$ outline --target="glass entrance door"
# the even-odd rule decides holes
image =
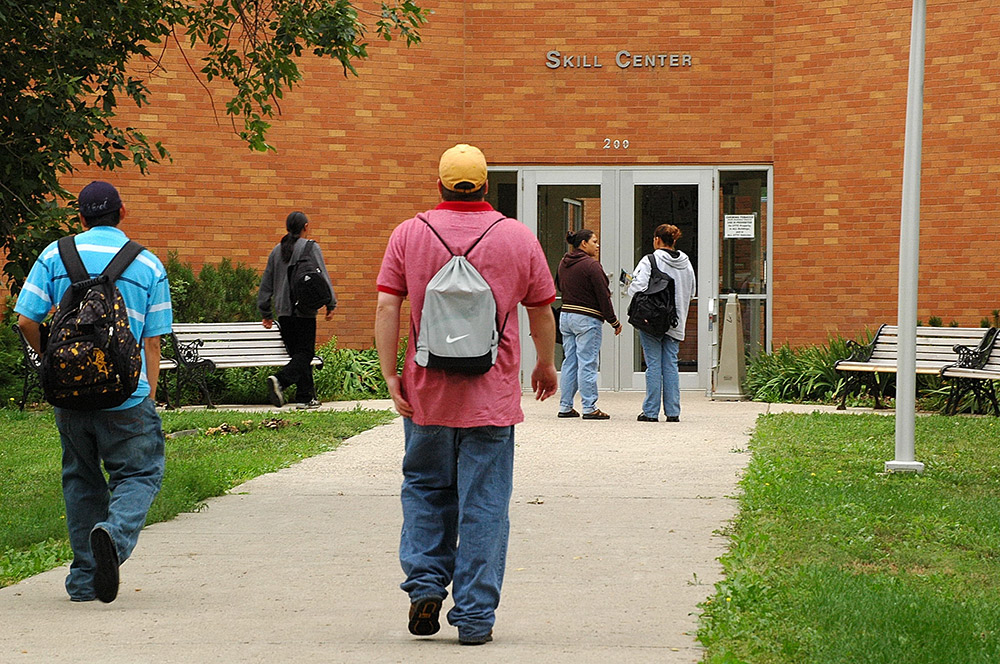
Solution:
[[[616,245],[617,222],[614,207],[615,171],[602,169],[581,170],[544,170],[523,172],[524,188],[522,220],[535,231],[546,255],[551,273],[555,276],[560,260],[569,249],[566,239],[567,232],[587,228],[597,232],[601,246],[599,259],[606,274],[615,275],[618,265],[614,254],[608,250]],[[598,387],[603,390],[617,390],[615,371],[618,363],[615,344],[609,340],[615,336],[609,327],[605,330],[600,356]],[[529,370],[522,372],[522,382],[530,381],[530,369],[534,361],[534,349],[526,328],[522,325],[522,368],[528,366]],[[556,345],[556,369],[561,370],[562,346]],[[561,292],[557,297],[556,306],[561,306]]]
[[[685,329],[685,338],[679,349],[679,368],[681,389],[704,389],[708,388],[712,359],[712,335],[708,327],[709,317],[701,303],[711,301],[701,294],[714,293],[713,271],[704,267],[711,264],[713,255],[712,212],[712,169],[665,169],[661,170],[623,170],[620,174],[621,263],[629,274],[643,257],[652,252],[654,231],[660,224],[670,224],[678,227],[683,234],[675,247],[690,258],[696,274],[697,294],[690,307]],[[645,364],[637,330],[628,326],[621,336],[621,362],[618,373],[620,389],[645,390]],[[629,302],[624,282],[619,281],[618,287],[621,306],[626,309]]]
[[[619,317],[625,322],[629,299],[621,273],[631,273],[639,260],[652,251],[653,230],[662,222],[677,225],[684,235],[677,246],[691,258],[697,277],[697,293],[715,293],[715,226],[713,193],[713,169],[638,169],[602,168],[556,169],[540,168],[519,170],[518,217],[538,235],[553,275],[568,246],[565,241],[567,231],[588,228],[598,233],[601,246],[599,260],[611,283],[612,302]],[[626,323],[623,333],[616,337],[609,326],[604,328],[599,371],[600,390],[645,390],[645,367],[637,332]],[[698,297],[692,304],[680,353],[681,389],[709,389],[713,359],[714,332],[709,328],[708,298]],[[528,332],[526,316],[521,312],[522,379],[528,387],[535,354]],[[491,173],[491,192],[513,177],[513,172]],[[557,370],[561,364],[561,347],[557,347]]]

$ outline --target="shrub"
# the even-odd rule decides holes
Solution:
[[[835,362],[849,355],[846,339],[831,337],[826,345],[793,349],[785,345],[769,354],[760,354],[749,362],[744,387],[745,391],[753,400],[773,402],[782,401],[810,401],[823,402],[833,400],[841,387],[844,379],[834,369]]]
[[[170,252],[166,266],[170,283],[174,320],[180,322],[225,322],[257,320],[256,295],[259,288],[260,277],[257,271],[239,262],[234,267],[228,258],[223,258],[218,265],[205,264],[196,277],[190,265],[181,262],[175,252]]]
[[[324,361],[324,369],[315,373],[316,390],[319,399],[347,400],[360,399],[387,398],[389,394],[381,372],[377,351],[373,348],[363,350],[341,349],[336,348],[336,337],[318,349],[317,353]],[[397,370],[401,370],[407,341],[403,339],[397,354]]]
[[[0,325],[0,408],[12,405],[12,399],[19,402],[22,391],[22,367],[23,355],[19,341],[12,327],[16,319],[13,310],[13,297],[8,297]]]

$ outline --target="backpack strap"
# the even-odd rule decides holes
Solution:
[[[491,224],[479,237],[469,248],[462,256],[468,257],[471,252],[485,236],[489,231],[503,220],[508,219],[504,216],[502,216]]]
[[[415,217],[426,224],[428,228],[432,231],[452,257],[459,255],[454,252],[443,238],[422,214]],[[462,255],[467,258],[469,254],[478,244],[492,228],[502,221],[508,218],[504,216],[502,216],[492,223],[475,241]]]
[[[88,280],[90,276],[83,263],[75,244],[75,235],[60,237],[57,244],[60,257],[66,269],[71,284],[82,282]]]
[[[418,214],[416,218],[423,222],[434,234],[446,249],[452,257],[456,256],[455,252],[454,252],[443,238],[433,226],[429,222],[425,217]]]
[[[655,258],[655,252],[647,255],[651,266],[651,275],[658,275],[662,276],[663,274],[662,270],[659,269]]]
[[[296,243],[289,261],[289,268],[291,269],[302,257],[308,249],[311,249],[311,244],[315,241],[311,240],[307,240],[302,243]]]
[[[99,278],[105,278],[108,283],[114,284],[127,268],[144,249],[139,243],[129,240],[116,254],[105,268]]]
[[[75,244],[75,236],[66,236],[59,239],[57,245],[61,259],[67,271],[70,283],[60,302],[61,307],[71,306],[75,299],[94,285],[105,283],[114,283],[134,260],[144,249],[142,245],[130,240],[119,250],[98,277],[91,278],[80,256]]]

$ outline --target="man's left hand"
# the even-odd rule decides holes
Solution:
[[[543,401],[556,393],[558,385],[558,379],[554,364],[550,363],[536,365],[532,373],[531,380],[532,388],[535,394],[536,400]]]

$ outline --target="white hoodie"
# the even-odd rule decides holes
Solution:
[[[689,258],[686,254],[678,250],[671,252],[665,249],[658,249],[653,253],[657,261],[657,267],[663,272],[672,277],[675,283],[675,300],[678,317],[678,324],[665,333],[678,341],[683,341],[685,337],[686,322],[690,303],[696,295],[696,287],[695,274]],[[633,271],[633,278],[627,292],[630,297],[645,290],[648,285],[651,270],[648,261],[644,256]]]

